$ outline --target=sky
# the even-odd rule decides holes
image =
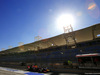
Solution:
[[[0,0],[0,50],[4,49],[8,49],[10,47],[17,47],[19,44],[19,42],[23,42],[25,44],[34,42],[36,36],[41,36],[42,38],[43,39],[48,38],[59,35],[63,33],[64,33],[63,28],[63,27],[58,28],[57,24],[56,22],[60,15],[65,14],[70,14],[73,16],[74,20],[74,24],[72,24],[74,31],[77,30],[94,25],[95,24],[100,23],[100,0]]]

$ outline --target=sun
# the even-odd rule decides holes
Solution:
[[[70,14],[62,14],[62,15],[58,17],[56,23],[57,23],[57,27],[60,28],[66,27],[67,26],[71,24],[72,26],[74,23],[74,19],[72,15]]]

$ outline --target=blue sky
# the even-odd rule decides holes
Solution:
[[[8,49],[8,46],[12,46],[14,47],[18,46],[19,41],[20,42],[24,42],[24,44],[25,44],[29,43],[34,42],[34,37],[37,36],[41,36],[43,39],[46,38],[52,37],[63,33],[63,28],[59,29],[57,29],[56,20],[61,14],[65,13],[72,14],[75,20],[75,24],[73,25],[72,25],[74,30],[76,30],[84,28],[90,26],[94,24],[100,23],[100,0],[65,0],[0,0],[0,51],[3,48]],[[94,6],[91,5],[95,4],[94,5]],[[91,9],[88,8],[90,7]]]

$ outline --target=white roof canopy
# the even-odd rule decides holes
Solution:
[[[18,47],[20,46],[14,48],[3,51],[1,51],[7,53],[12,52],[10,53],[17,52],[30,51],[31,50],[32,51],[36,51],[42,49],[43,49],[54,46],[69,45],[74,44],[74,41],[69,38],[68,41],[71,43],[67,44],[66,43],[66,39],[65,41],[64,35],[69,35],[72,33],[67,33],[63,34],[49,38],[38,41],[32,43],[26,44],[22,46]],[[90,27],[79,30],[72,32],[76,35],[74,35],[76,42],[77,43],[86,41],[93,40],[93,33],[94,31],[94,36],[95,38],[99,38],[100,36],[97,35],[100,35],[100,24],[95,24],[97,25],[90,26]]]

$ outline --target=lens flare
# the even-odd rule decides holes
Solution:
[[[100,17],[100,10],[98,6],[95,2],[94,0],[86,0],[86,8],[90,16],[97,19],[98,18]]]
[[[96,8],[96,4],[94,3],[90,3],[88,9],[91,10],[95,9]]]

